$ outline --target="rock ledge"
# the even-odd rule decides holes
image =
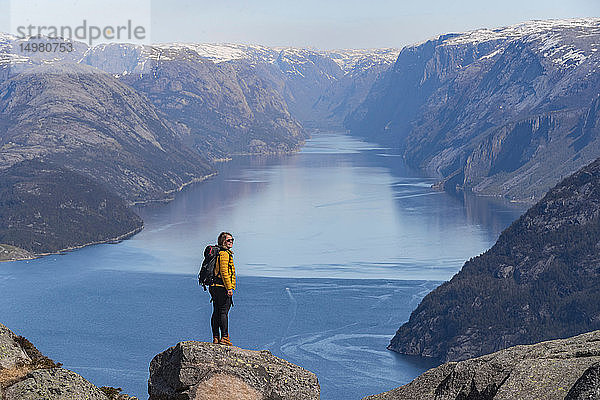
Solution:
[[[300,367],[274,356],[268,351],[254,351],[193,341],[179,343],[154,357],[150,365],[149,393],[151,400],[199,400],[219,398],[233,398],[241,400],[308,400],[320,398],[320,389],[317,377],[312,373]]]

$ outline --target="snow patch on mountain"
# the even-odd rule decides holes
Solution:
[[[349,73],[360,67],[364,68],[376,65],[386,64],[390,65],[394,63],[400,53],[400,49],[390,48],[384,48],[380,49],[349,49],[325,51],[323,53],[330,57],[345,73]]]
[[[276,51],[268,47],[257,45],[231,44],[230,43],[218,44],[194,43],[168,43],[153,45],[152,47],[160,49],[176,50],[187,49],[196,52],[199,56],[217,63],[246,59],[252,61],[256,61],[260,60],[268,62],[274,62],[276,55]]]
[[[501,40],[519,39],[529,36],[534,37],[552,32],[559,34],[562,32],[574,30],[584,37],[591,36],[595,36],[600,30],[600,18],[579,18],[577,19],[551,20],[537,20],[529,21],[515,25],[497,29],[480,29],[459,34],[446,40],[443,44],[448,46],[466,44],[477,44],[490,41]]]
[[[593,43],[600,34],[600,18],[579,18],[575,19],[530,21],[507,27],[496,29],[480,29],[464,33],[447,35],[440,37],[442,41],[441,46],[479,45],[483,43],[497,42],[497,47],[488,54],[480,57],[479,60],[485,60],[490,59],[503,52],[507,45],[518,41],[527,44],[544,59],[561,69],[570,69],[578,66],[596,52],[597,43]],[[419,46],[414,44],[411,48]]]

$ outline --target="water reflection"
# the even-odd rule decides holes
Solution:
[[[456,272],[465,260],[484,251],[523,209],[487,199],[458,197],[431,190],[434,180],[407,168],[393,151],[340,134],[315,136],[300,153],[290,156],[242,157],[220,166],[219,176],[188,188],[171,203],[138,208],[146,228],[130,240],[84,248],[61,256],[51,256],[26,262],[5,263],[0,270],[0,289],[5,298],[0,307],[1,321],[39,346],[42,351],[100,385],[122,386],[125,391],[144,398],[148,363],[155,354],[184,339],[210,339],[208,295],[198,288],[195,279],[204,245],[214,242],[219,231],[228,230],[236,234],[236,266],[240,275],[238,301],[231,314],[235,343],[245,348],[267,349],[318,374],[324,399],[342,400],[380,392],[407,382],[436,362],[399,356],[384,349],[396,330],[427,293]]]

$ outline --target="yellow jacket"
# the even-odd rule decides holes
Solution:
[[[224,287],[228,290],[236,290],[236,280],[234,263],[233,256],[233,252],[230,250],[220,250],[218,257],[218,264],[215,269],[215,275],[220,276],[224,284],[216,283],[211,286],[219,286]]]

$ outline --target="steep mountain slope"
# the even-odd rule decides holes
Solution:
[[[89,178],[66,168],[50,163],[33,160],[26,160],[0,172],[0,243],[9,244],[28,251],[33,254],[45,254],[78,247],[88,244],[123,239],[132,235],[142,229],[143,225],[141,218],[128,208],[125,202],[106,187]]]
[[[120,80],[126,83],[139,92],[145,94],[170,122],[172,127],[184,141],[202,153],[208,153],[211,158],[222,158],[239,153],[278,153],[296,150],[307,137],[302,127],[289,113],[287,105],[272,80],[264,79],[256,69],[246,67],[243,60],[236,66],[226,63],[217,63],[199,54],[195,46],[151,46],[109,45],[92,48],[81,62],[86,63],[118,75]]]
[[[130,203],[169,199],[175,191],[185,185],[203,178],[212,173],[211,167],[196,154],[180,145],[176,134],[165,123],[148,100],[108,74],[90,67],[71,64],[57,64],[33,68],[7,80],[0,87],[0,169],[26,159],[40,158],[69,168],[104,184]]]
[[[129,74],[121,79],[140,92],[145,93],[152,102],[167,115],[168,119],[175,124],[180,131],[192,139],[197,147],[208,142],[226,155],[244,153],[277,153],[295,151],[304,141],[307,136],[303,128],[289,113],[285,102],[271,80],[261,78],[260,73],[253,69],[227,64],[216,64],[200,57],[191,50],[183,49],[156,50],[155,58],[150,58],[146,64],[153,72],[137,75]]]
[[[87,52],[82,62],[120,76],[124,80],[145,93],[160,107],[165,105],[155,97],[163,85],[157,75],[165,77],[178,73],[178,80],[195,95],[208,101],[203,119],[211,122],[197,121],[206,125],[206,132],[227,129],[230,136],[243,138],[245,131],[236,132],[241,126],[247,129],[249,125],[261,126],[265,133],[262,140],[270,134],[279,137],[283,134],[282,129],[287,129],[293,138],[298,130],[297,119],[305,128],[340,127],[344,117],[365,98],[372,83],[391,65],[398,55],[398,50],[392,49],[348,50],[324,51],[294,48],[274,48],[236,44],[180,44],[174,43],[149,46],[117,45],[96,46]],[[222,118],[222,113],[209,101],[220,98],[219,104],[242,111],[237,120],[215,122]],[[176,104],[183,113],[190,100],[185,93],[172,93],[172,100],[179,98],[183,99]]]
[[[374,84],[365,102],[346,120],[346,125],[355,133],[402,148],[408,162],[446,180],[447,187],[459,186],[481,194],[503,196],[513,199],[529,201],[537,200],[558,181],[596,158],[600,153],[598,109],[598,96],[600,92],[600,19],[579,19],[575,20],[533,21],[506,28],[491,30],[485,29],[462,34],[448,34],[421,44],[404,48],[394,66]]]
[[[485,253],[468,261],[458,274],[425,297],[406,323],[400,327],[388,348],[401,353],[441,358],[446,361],[466,359],[499,350],[513,345],[534,343],[544,340],[566,337],[600,328],[600,218],[600,158],[563,181],[551,190],[534,206],[502,233],[496,244]]]

